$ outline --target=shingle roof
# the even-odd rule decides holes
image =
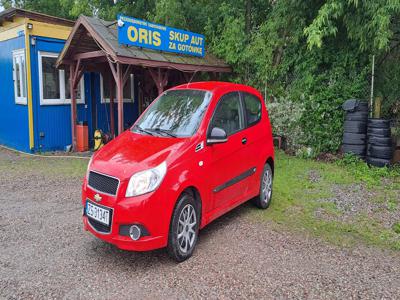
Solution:
[[[73,26],[75,22],[73,21],[45,14],[27,10],[18,8],[10,8],[0,12],[0,25],[5,21],[11,21],[13,17],[25,17],[33,20],[40,21],[53,24],[68,26],[72,27]]]
[[[154,67],[158,62],[161,67],[181,68],[186,71],[204,71],[227,72],[231,71],[230,67],[222,60],[217,58],[211,54],[207,54],[203,57],[197,57],[159,51],[131,46],[122,45],[118,43],[118,35],[116,22],[112,22],[106,21],[96,18],[84,16],[80,16],[76,23],[66,44],[59,58],[58,65],[62,64],[62,60],[67,59],[69,52],[79,52],[79,43],[73,43],[74,36],[80,26],[84,26],[92,36],[96,42],[107,54],[124,63],[128,63],[130,59],[135,61],[140,65],[146,66],[146,65]],[[69,47],[76,47],[75,51],[70,51]]]

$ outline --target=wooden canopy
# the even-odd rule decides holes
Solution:
[[[70,70],[72,145],[74,150],[76,145],[76,95],[78,84],[82,75],[85,71],[98,72],[102,74],[104,79],[108,79],[110,90],[110,118],[112,135],[114,131],[113,104],[113,89],[116,88],[118,105],[118,134],[122,133],[124,129],[123,124],[123,87],[132,71],[139,72],[146,78],[145,82],[153,81],[159,94],[163,92],[164,88],[168,85],[169,78],[181,76],[186,83],[196,72],[207,72],[214,75],[223,72],[231,72],[231,68],[223,61],[207,53],[203,58],[163,52],[136,47],[129,47],[118,43],[117,22],[110,22],[95,18],[84,16],[80,16],[76,22],[66,43],[56,63],[57,67]]]

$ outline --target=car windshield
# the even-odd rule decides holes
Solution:
[[[190,137],[196,132],[198,128],[211,99],[211,93],[206,91],[185,89],[183,90],[173,90],[163,93],[161,97],[154,103],[149,108],[141,117],[135,125],[132,130],[136,132],[144,134],[157,135],[172,137]]]

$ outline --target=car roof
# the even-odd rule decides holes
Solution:
[[[173,88],[174,89],[197,89],[209,91],[211,92],[215,92],[227,90],[227,91],[234,90],[238,90],[251,92],[256,94],[260,96],[260,93],[254,88],[246,85],[233,83],[229,82],[215,81],[206,81],[202,82],[194,82],[180,85]]]

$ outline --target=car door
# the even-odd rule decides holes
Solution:
[[[210,145],[209,147],[211,162],[209,168],[214,208],[220,214],[229,209],[232,204],[243,198],[243,189],[245,188],[243,178],[247,170],[245,146],[242,142],[242,131],[244,128],[244,117],[239,92],[231,92],[221,97],[215,109],[208,128],[208,134],[211,132],[212,128],[217,127],[224,129],[228,137],[227,141],[223,143]]]
[[[258,175],[257,168],[261,168],[266,159],[262,157],[263,150],[261,151],[266,141],[266,133],[263,129],[261,124],[262,108],[261,100],[256,95],[245,92],[241,92],[242,105],[244,112],[245,127],[242,132],[242,137],[246,142],[246,161],[245,159],[246,169],[252,169]],[[245,186],[243,191],[249,198],[257,195],[259,191],[259,178],[253,174],[247,177],[244,181]]]

